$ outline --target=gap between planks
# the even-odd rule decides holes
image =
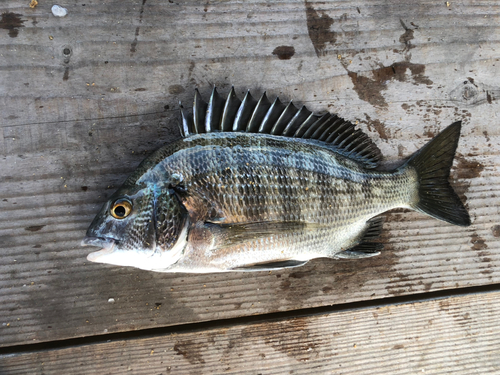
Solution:
[[[226,329],[240,325],[248,325],[265,322],[278,321],[295,318],[319,315],[325,315],[349,311],[357,311],[406,304],[412,304],[436,300],[443,300],[460,297],[484,294],[495,292],[500,292],[500,284],[485,285],[423,293],[387,298],[382,300],[360,301],[328,306],[323,306],[256,315],[192,323],[188,323],[165,327],[144,329],[76,338],[51,341],[33,344],[14,345],[0,348],[0,356],[7,355],[19,355],[89,345],[99,344],[112,341],[114,342],[135,339],[145,339],[163,335],[189,333],[205,330]]]

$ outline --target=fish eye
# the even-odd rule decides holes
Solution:
[[[115,218],[118,219],[122,219],[126,217],[130,214],[132,209],[132,205],[131,202],[126,199],[117,199],[113,204],[110,210],[111,215]]]

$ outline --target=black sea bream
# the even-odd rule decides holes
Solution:
[[[468,213],[448,182],[448,176],[460,135],[461,123],[457,122],[449,126],[399,167],[390,171],[376,170],[382,155],[374,143],[358,128],[335,115],[316,116],[304,107],[298,109],[291,103],[285,105],[277,99],[272,103],[264,95],[257,101],[248,93],[241,102],[232,89],[225,101],[214,89],[208,104],[204,102],[196,90],[192,116],[182,113],[182,131],[184,138],[161,148],[148,157],[104,205],[88,229],[84,244],[102,247],[100,251],[89,254],[87,260],[162,272],[188,272],[192,273],[271,269],[301,265],[314,258],[363,258],[378,255],[383,245],[375,241],[382,228],[382,221],[377,215],[397,207],[410,208],[456,225],[466,226],[471,223]]]

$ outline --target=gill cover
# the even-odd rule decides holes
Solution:
[[[119,189],[103,207],[88,229],[84,244],[102,247],[102,250],[89,254],[87,259],[95,262],[126,266],[131,266],[148,270],[162,269],[167,267],[178,260],[187,242],[187,235],[189,223],[186,212],[173,191],[169,189],[163,190],[153,185],[147,185],[141,189],[126,187]],[[123,205],[129,211],[124,215],[117,215],[117,207],[121,209]],[[129,202],[131,207],[127,204],[122,202]]]

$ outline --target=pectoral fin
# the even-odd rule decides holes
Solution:
[[[226,224],[218,224],[210,222],[206,222],[203,226],[205,230],[210,231],[214,240],[214,247],[221,248],[232,246],[264,238],[274,235],[287,233],[288,234],[323,228],[322,226],[301,222],[262,222],[248,223]]]

